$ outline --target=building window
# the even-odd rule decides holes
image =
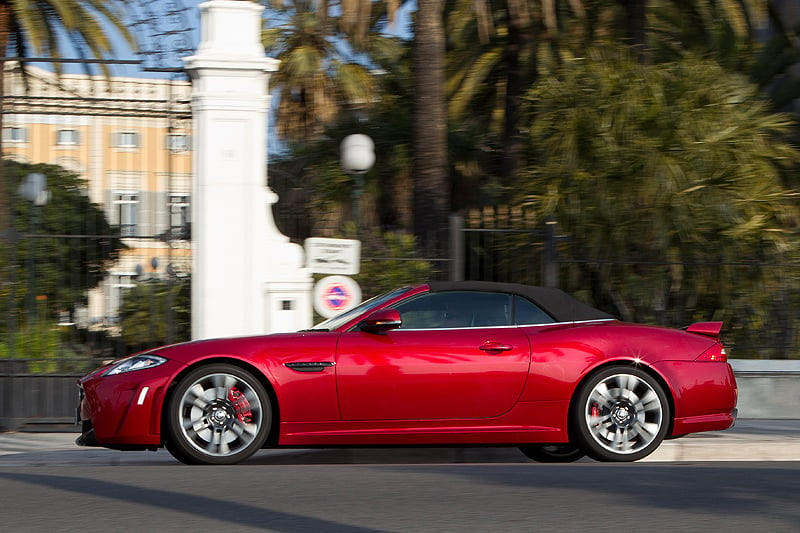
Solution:
[[[3,142],[27,142],[27,128],[23,127],[13,126],[3,127]]]
[[[117,322],[120,308],[123,303],[126,293],[135,286],[136,273],[122,273],[111,276],[111,290],[109,294],[109,307],[106,313],[106,319],[109,325]]]
[[[140,148],[140,136],[139,132],[125,131],[115,132],[113,136],[113,146],[119,148]]]
[[[189,231],[190,215],[190,195],[187,193],[169,193],[169,200],[170,222],[170,234],[173,239],[190,239]]]
[[[183,134],[168,134],[165,138],[165,148],[173,152],[182,152],[191,150],[190,136]]]
[[[139,203],[139,198],[137,193],[118,192],[114,194],[113,205],[117,222],[120,229],[120,233],[122,237],[133,237],[137,235],[137,214]]]
[[[57,131],[56,142],[57,145],[79,145],[79,131],[72,129],[63,129]]]

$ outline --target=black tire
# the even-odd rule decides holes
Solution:
[[[670,409],[667,397],[660,383],[646,372],[632,367],[616,366],[604,369],[589,378],[577,393],[572,414],[572,429],[578,440],[578,445],[592,458],[601,461],[625,462],[638,460],[652,453],[662,443],[670,424]]]
[[[574,462],[584,457],[585,455],[584,451],[568,443],[564,444],[525,444],[519,446],[520,451],[529,458],[535,461],[545,463],[565,463]]]
[[[189,464],[234,464],[245,460],[262,447],[269,433],[272,422],[272,409],[268,394],[260,382],[250,373],[236,366],[227,364],[213,364],[195,369],[182,378],[171,393],[167,402],[165,415],[166,427],[165,447],[179,461]]]

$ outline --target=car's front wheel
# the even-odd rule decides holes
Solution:
[[[262,447],[268,435],[272,421],[272,412],[269,397],[261,383],[250,373],[238,367],[227,364],[215,364],[197,368],[182,378],[171,393],[167,405],[165,447],[179,460],[188,464],[234,464],[246,459]]]
[[[586,381],[577,394],[572,421],[575,433],[581,442],[581,446],[591,458],[603,461],[634,461],[649,455],[661,444],[669,427],[670,407],[662,386],[651,375],[637,368],[617,366],[602,370]]]
[[[550,463],[563,463],[574,462],[584,457],[585,453],[580,449],[570,444],[525,444],[519,446],[520,451],[529,458],[537,462]]]

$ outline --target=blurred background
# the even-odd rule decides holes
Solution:
[[[361,286],[365,299],[402,284],[447,279],[492,280],[556,286],[624,320],[678,327],[700,320],[724,320],[723,339],[736,359],[800,359],[800,244],[798,198],[800,151],[800,4],[792,0],[605,0],[401,1],[265,2],[263,40],[266,54],[282,61],[270,84],[273,94],[269,141],[268,184],[280,197],[274,215],[280,230],[298,244],[308,237],[356,238],[362,240]],[[4,42],[0,198],[0,374],[7,377],[48,376],[72,380],[104,360],[190,337],[192,155],[191,85],[179,59],[194,53],[198,20],[196,1],[85,1],[87,15],[74,24],[56,10],[39,12],[11,5],[0,11],[0,42]],[[348,173],[340,164],[340,140],[352,133],[367,134],[375,143],[376,162],[366,174]],[[230,279],[237,277],[237,259],[230,257]],[[52,34],[33,31],[42,20]]]

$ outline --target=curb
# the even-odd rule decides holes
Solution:
[[[750,461],[800,461],[800,420],[760,420],[739,420],[734,428],[724,431],[693,434],[679,439],[665,441],[654,453],[639,462]],[[293,449],[264,450],[255,457],[294,456],[301,455],[311,461],[355,463],[458,462],[529,462],[516,448],[487,447],[483,448],[371,448]],[[0,433],[0,466],[14,455],[14,462],[27,459],[58,464],[85,463],[87,459],[113,458],[115,463],[171,459],[166,453],[138,452],[123,452],[98,448],[83,448],[73,444],[79,433],[62,431],[54,433],[34,432],[14,432]]]

